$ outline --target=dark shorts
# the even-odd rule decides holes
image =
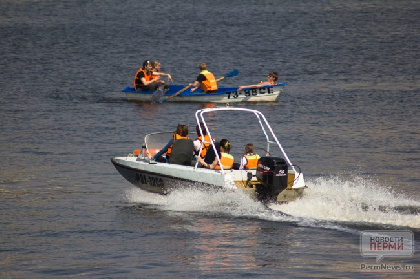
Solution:
[[[155,91],[161,86],[165,87],[163,88],[165,89],[169,89],[169,85],[160,83],[156,83],[154,82],[146,86],[140,86],[136,85],[135,88],[135,90],[142,91]]]

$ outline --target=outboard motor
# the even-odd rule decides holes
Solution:
[[[271,200],[277,198],[278,194],[287,188],[288,180],[288,166],[285,160],[279,157],[261,157],[258,162],[256,174],[257,179],[263,184],[257,187],[257,193],[260,199],[265,200]]]

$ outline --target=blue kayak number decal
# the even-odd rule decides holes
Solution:
[[[255,96],[265,94],[273,94],[273,88],[271,87],[264,87],[260,88],[256,88],[246,89],[242,91],[238,92],[237,91],[224,93],[228,95],[228,99],[233,98],[237,98],[240,96],[238,95],[243,95],[246,97]]]

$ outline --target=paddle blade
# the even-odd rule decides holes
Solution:
[[[165,102],[167,100],[165,99],[161,99],[163,100],[155,101],[154,104],[161,104]]]
[[[226,78],[227,77],[231,77],[236,76],[240,73],[239,72],[237,69],[235,69],[229,73],[224,77]]]
[[[155,102],[155,103],[160,101],[162,97],[167,91],[163,86],[159,86],[157,90],[153,93],[152,97],[152,101]]]

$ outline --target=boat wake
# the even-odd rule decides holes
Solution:
[[[324,222],[346,224],[351,227],[387,228],[404,227],[420,229],[420,201],[402,195],[382,187],[375,182],[371,180],[358,177],[351,181],[345,181],[338,177],[329,177],[306,181],[309,186],[301,199],[285,204],[279,205],[277,204],[269,206],[274,210],[279,210],[283,212],[306,221],[303,222]]]
[[[420,229],[420,201],[405,197],[382,187],[373,181],[358,177],[349,182],[336,177],[320,178],[306,181],[308,186],[302,198],[286,204],[274,204],[264,205],[260,202],[254,200],[239,190],[219,190],[212,188],[205,190],[195,187],[178,189],[165,196],[151,193],[135,188],[126,191],[126,198],[127,202],[153,205],[162,210],[184,212],[200,212],[213,215],[226,215],[238,217],[263,219],[271,221],[292,222],[304,226],[321,227],[354,233],[364,229],[407,228]]]
[[[274,211],[268,208],[260,202],[253,200],[246,194],[239,190],[229,190],[210,188],[206,189],[194,187],[174,190],[169,195],[162,195],[150,193],[137,188],[126,191],[126,200],[132,203],[137,203],[153,205],[160,208],[162,210],[184,212],[198,212],[213,215],[226,215],[239,217],[265,219],[277,221],[297,221],[292,217],[287,215],[279,211]]]

